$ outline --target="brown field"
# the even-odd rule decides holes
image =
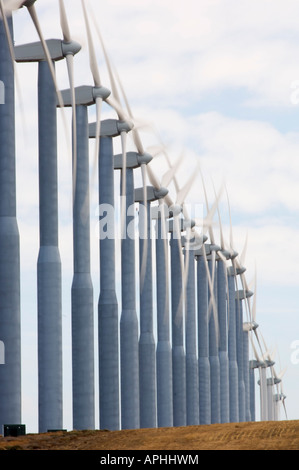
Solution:
[[[121,431],[79,431],[47,433],[43,434],[29,434],[15,438],[0,436],[0,450],[128,450],[264,450],[299,450],[299,421],[260,422],[219,424],[171,428],[148,429]]]

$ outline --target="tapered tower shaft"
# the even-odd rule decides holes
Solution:
[[[125,203],[124,226],[126,230],[121,241],[121,261],[122,305],[120,324],[120,350],[121,372],[121,425],[122,429],[134,429],[139,428],[140,424],[139,399],[139,367],[138,344],[138,325],[136,307],[136,284],[135,261],[134,206],[134,177],[132,167],[122,170],[126,172]]]
[[[235,297],[235,278],[233,274],[228,275],[228,291],[229,295],[228,310],[228,345],[229,367],[229,387],[230,409],[230,422],[239,422],[239,404],[238,381],[237,347],[236,340],[236,320]]]
[[[169,427],[173,426],[173,405],[172,382],[172,354],[170,340],[170,322],[169,299],[169,267],[168,244],[168,239],[165,219],[162,214],[157,220],[156,249],[156,273],[157,295],[157,322],[158,338],[156,356],[157,354],[157,401],[158,427]]]
[[[195,282],[195,261],[194,250],[187,245],[185,248],[185,268],[187,271],[186,294],[185,299],[185,320],[186,328],[185,332],[186,352],[186,381],[187,425],[199,425],[199,396],[198,373],[197,344],[196,337],[197,328],[196,315],[196,304],[195,299],[196,295]]]
[[[184,343],[184,302],[183,279],[183,269],[180,222],[175,216],[174,221],[170,242],[171,262],[171,298],[172,320],[172,338],[173,392],[173,422],[174,426],[182,426],[186,425],[186,367]]]
[[[225,274],[226,266],[224,260],[219,260],[217,264],[217,300],[219,324],[219,351],[220,373],[220,387],[221,391],[220,400],[220,409],[221,423],[225,423],[229,422],[229,373],[228,350],[228,346],[227,335],[228,331],[227,316],[227,296],[226,273]]]
[[[102,136],[100,142],[99,169],[99,192],[100,224],[106,223],[106,232],[101,229],[100,238],[100,293],[98,305],[99,364],[100,426],[101,429],[117,430],[120,428],[119,401],[119,333],[118,310],[118,303],[116,295],[115,274],[115,230],[114,207],[114,166],[113,143],[112,137]]]
[[[256,406],[255,393],[256,395],[255,388],[255,370],[257,367],[257,362],[253,360],[250,360],[249,365],[249,376],[250,396],[250,415],[251,421],[255,421],[256,419]]]
[[[152,260],[152,254],[151,205],[150,201],[145,201],[146,206],[139,204],[140,209],[139,220],[139,231],[140,235],[139,242],[140,287],[140,327],[139,350],[139,373],[140,395],[140,428],[153,428],[157,426],[156,377],[156,350],[153,327],[153,283]],[[146,229],[144,234],[144,227]]]
[[[197,294],[198,316],[198,365],[199,387],[199,408],[200,424],[211,424],[211,390],[210,373],[209,350],[209,340],[208,317],[208,285],[207,270],[204,257],[205,256],[201,255],[197,257]]]
[[[94,429],[95,425],[94,406],[94,335],[93,302],[93,288],[90,271],[90,221],[89,198],[89,150],[88,117],[87,106],[76,106],[76,137],[75,141],[77,146],[76,159],[73,163],[74,196],[73,207],[73,261],[74,259],[72,290],[71,296],[72,304],[72,355],[73,377],[73,429]]]
[[[243,368],[244,374],[245,396],[245,421],[247,422],[251,421],[250,400],[250,376],[249,353],[249,336],[250,332],[244,329],[244,325],[243,327]]]
[[[238,375],[238,385],[239,407],[239,421],[244,423],[245,419],[245,393],[244,370],[243,347],[243,310],[242,299],[238,297],[238,293],[237,292],[236,303],[236,339],[237,353]]]
[[[221,421],[220,410],[220,399],[221,395],[220,390],[220,373],[219,350],[219,328],[217,302],[217,284],[216,265],[215,252],[210,258],[208,262],[211,279],[213,281],[212,292],[209,291],[209,357],[210,365],[211,387],[211,423],[218,423]],[[212,298],[213,294],[213,301],[211,304]]]
[[[38,67],[38,101],[39,123],[39,195],[40,217],[40,247],[37,266],[38,300],[38,363],[39,385],[39,432],[45,432],[49,429],[61,429],[63,420],[62,359],[62,317],[61,294],[61,263],[58,245],[58,199],[57,176],[57,135],[56,94],[49,66],[46,61],[40,61]]]

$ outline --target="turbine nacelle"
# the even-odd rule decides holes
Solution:
[[[238,300],[245,300],[245,299],[253,296],[254,295],[252,291],[248,290],[239,290],[235,292],[235,299]]]
[[[243,274],[246,270],[246,268],[244,267],[239,267],[229,266],[227,269],[228,275],[231,276],[239,275]]]
[[[220,247],[218,245],[212,244],[204,244],[199,250],[195,250],[195,256],[203,256],[203,250],[204,248],[207,257],[211,255],[214,250],[215,252],[220,251]]]
[[[111,93],[107,88],[103,87],[95,87],[86,85],[88,86],[80,86],[75,88],[75,99],[76,105],[89,106],[95,104],[97,98],[101,98],[103,100],[107,99]],[[72,92],[69,88],[61,91],[62,100],[65,107],[72,107]],[[60,105],[57,101],[57,106],[60,107]]]
[[[170,217],[176,217],[182,213],[182,207],[180,205],[176,204],[173,204],[169,207],[169,211]]]
[[[165,202],[163,203],[158,205],[151,208],[151,212],[152,218],[157,220],[162,218],[167,219],[171,219],[173,218],[173,214],[172,207],[174,206],[168,206]],[[181,213],[181,209],[180,206],[175,206],[177,207],[177,211],[176,216],[177,216]],[[167,193],[163,195],[161,199],[167,197],[168,193],[167,189]],[[166,188],[160,188],[166,190]],[[156,189],[156,191],[160,191],[158,190]]]
[[[133,124],[129,122],[121,121],[113,119],[108,119],[101,121],[101,125],[100,132],[101,137],[115,137],[119,136],[123,132],[130,132],[133,126]],[[96,138],[97,124],[95,123],[89,123],[89,138]]]
[[[32,6],[36,1],[37,0],[25,0],[27,1],[23,1],[21,6],[18,8],[21,8],[25,6],[26,8],[27,6],[27,8]]]
[[[244,333],[246,330],[246,332],[253,331],[257,329],[259,325],[255,322],[253,321],[251,322],[244,322],[243,325],[243,329]]]
[[[265,363],[259,360],[250,360],[249,363],[250,369],[254,369],[262,367],[266,367]]]
[[[17,63],[38,62],[45,61],[46,57],[43,46],[41,42],[35,42],[14,47],[15,59]],[[59,39],[49,39],[45,41],[47,45],[51,59],[54,61],[59,61],[64,59],[68,55],[74,55],[78,53],[81,49],[81,45],[75,41],[65,42]]]
[[[189,244],[191,243],[193,247],[195,244],[196,243],[192,242],[193,239],[197,241],[195,242],[201,247],[208,239],[209,238],[205,235],[199,234],[193,231],[188,239],[185,235],[181,237],[182,242],[182,246],[188,246],[188,242]]]
[[[146,165],[151,162],[153,158],[150,154],[146,153],[140,154],[137,152],[133,152],[131,151],[126,153],[126,168],[134,169],[139,167],[144,164],[146,164]],[[123,168],[123,155],[121,154],[117,154],[114,158],[114,169],[118,169],[122,170]]]
[[[267,379],[267,384],[268,386],[272,386],[278,384],[282,382],[282,380],[276,377],[270,377],[268,378]]]
[[[191,232],[190,237],[182,236],[181,239],[181,244],[184,249],[185,247],[185,251],[194,251],[192,252],[199,250],[208,239],[209,238],[205,235],[199,234],[196,232]]]
[[[274,361],[270,359],[266,359],[264,362],[265,365],[263,366],[266,368],[268,367],[272,367],[276,364],[275,363]]]
[[[226,260],[232,259],[231,258],[231,252],[225,249],[222,249],[221,252],[222,256],[226,258]]]
[[[169,221],[169,232],[175,232],[178,230],[182,232],[189,228],[193,228],[195,225],[195,221],[191,220],[186,220],[182,218],[174,218],[170,220]]]
[[[158,189],[157,189],[152,186],[146,186],[146,196],[146,200],[152,202],[163,198],[168,194],[168,190],[167,189],[162,187]],[[140,187],[142,188],[136,188],[135,191],[135,202],[143,203],[144,201],[145,191],[145,187]]]

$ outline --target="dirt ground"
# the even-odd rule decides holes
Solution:
[[[260,422],[219,424],[171,428],[148,429],[115,431],[105,431],[107,430],[59,432],[40,434],[29,434],[15,438],[0,436],[0,450],[100,450],[105,451],[110,450],[299,450],[299,421]]]

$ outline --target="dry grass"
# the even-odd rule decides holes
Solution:
[[[29,434],[15,438],[0,436],[0,450],[299,450],[299,421],[290,421],[243,423],[219,424],[173,428],[146,429],[122,431],[82,431],[60,432],[41,434]]]

